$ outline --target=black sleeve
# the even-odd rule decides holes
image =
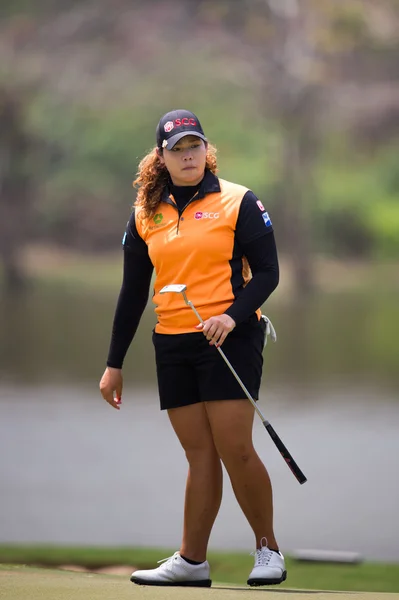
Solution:
[[[277,252],[272,224],[269,216],[262,204],[252,192],[247,192],[242,201],[236,227],[236,240],[248,262],[252,273],[252,278],[248,284],[241,289],[232,305],[225,312],[238,324],[250,317],[267,299],[276,288],[279,281],[279,269]]]
[[[248,191],[244,196],[242,200],[236,226],[236,239],[240,244],[242,246],[252,241],[257,238],[262,237],[266,234],[273,231],[272,223],[268,213],[261,202],[252,191]]]
[[[122,244],[125,250],[132,252],[138,255],[148,256],[148,248],[146,244],[139,234],[136,227],[135,209],[133,209],[126,227],[125,233],[122,240]]]
[[[124,256],[123,280],[114,317],[111,340],[107,362],[107,367],[122,368],[124,359],[135,334],[146,305],[148,301],[149,291],[153,267],[149,257],[147,245],[138,234],[135,224],[134,212],[132,213],[123,238]]]

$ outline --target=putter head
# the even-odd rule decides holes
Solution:
[[[182,293],[186,291],[187,286],[184,284],[171,284],[165,286],[161,289],[159,293],[163,294],[164,293]]]

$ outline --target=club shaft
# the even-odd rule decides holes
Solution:
[[[233,367],[223,351],[220,347],[217,347],[218,352],[220,353],[223,359],[236,379],[242,389],[253,406],[255,410],[265,425],[269,424],[263,415],[261,411],[244,384]]]
[[[280,438],[269,421],[265,419],[261,411],[231,364],[224,353],[221,348],[217,348],[224,360],[255,409],[255,410],[262,420],[263,424],[289,468],[297,479],[301,484],[305,483],[307,480],[305,476]]]
[[[251,403],[254,407],[257,413],[264,423],[268,424],[259,408],[244,384],[233,367],[223,351],[220,347],[216,347],[218,351],[221,355],[223,359],[234,376],[242,389]],[[192,309],[201,323],[204,326],[204,322],[198,312],[194,306],[191,301],[187,301],[187,303]]]
[[[250,402],[261,419],[265,428],[269,434],[287,465],[300,484],[306,483],[307,479],[278,435],[268,420],[266,420],[256,403],[221,348],[217,346],[217,349],[231,372],[234,376]],[[186,304],[191,307],[199,321],[203,325],[205,324],[192,302],[187,299],[184,291],[183,294]]]

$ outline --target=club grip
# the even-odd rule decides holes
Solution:
[[[286,463],[300,484],[306,483],[307,479],[281,440],[272,426],[268,421],[262,421],[265,427]]]

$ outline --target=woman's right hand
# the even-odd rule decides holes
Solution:
[[[122,402],[122,397],[123,381],[122,370],[117,368],[107,367],[101,379],[99,386],[103,398],[113,407],[119,410]]]

